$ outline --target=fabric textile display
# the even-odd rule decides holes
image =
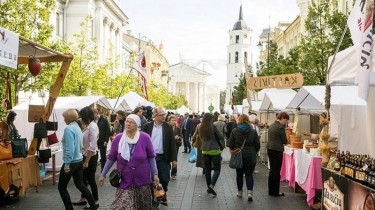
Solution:
[[[0,141],[0,160],[3,160],[12,159],[12,146],[11,142],[7,141]]]
[[[197,159],[196,151],[195,150],[193,146],[190,151],[189,157],[188,158],[188,162],[191,163],[195,163]]]
[[[27,155],[28,143],[26,138],[22,138],[16,137],[18,138],[14,138],[11,143],[12,143],[12,148],[13,158],[22,157],[26,157]]]

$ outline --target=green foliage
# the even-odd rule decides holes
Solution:
[[[320,0],[320,5],[313,1],[312,1],[308,11],[308,15],[305,23],[305,27],[308,32],[308,36],[303,36],[299,45],[288,52],[288,55],[285,59],[277,54],[277,46],[271,40],[269,51],[269,57],[266,62],[261,62],[257,63],[258,73],[257,71],[258,76],[276,75],[281,74],[302,73],[304,76],[304,85],[321,85],[326,83],[326,78],[328,63],[328,57],[334,54],[347,22],[347,16],[337,11],[329,11],[329,0]],[[348,48],[351,44],[349,32],[347,32],[339,49],[339,51]]]
[[[234,104],[237,105],[241,105],[243,101],[243,99],[245,99],[247,98],[246,87],[246,83],[245,74],[241,73],[240,77],[239,78],[239,83],[238,85],[234,87],[233,96],[234,94]]]
[[[0,25],[5,28],[22,36],[43,45],[49,45],[49,39],[52,34],[53,28],[49,23],[50,14],[55,8],[55,1],[45,0],[9,0],[4,2],[0,6]],[[29,90],[31,86],[38,88],[48,83],[42,79],[30,79],[31,77],[26,66],[27,65],[22,65],[16,70],[5,67],[0,67],[0,74],[3,79],[8,71],[10,74],[10,81],[12,85],[13,98],[11,99],[15,105],[18,101],[18,97],[17,94],[19,90]],[[42,75],[46,71],[48,66],[42,65]]]
[[[308,16],[305,22],[305,27],[309,34],[309,35],[303,37],[299,46],[301,59],[300,64],[301,71],[304,76],[304,85],[322,85],[326,83],[326,78],[328,63],[328,57],[334,54],[344,28],[345,28],[347,20],[347,16],[336,11],[333,12],[329,11],[329,0],[321,0],[319,5],[313,2],[309,8]],[[350,36],[347,32],[339,49],[342,50],[350,46]]]
[[[166,108],[167,109],[176,109],[182,106],[183,105],[187,105],[187,101],[184,96],[180,95],[174,95],[169,92],[168,92],[166,88],[162,86],[160,86],[157,88],[151,88],[149,87],[154,87],[154,85],[152,82],[148,87],[148,97],[149,101],[153,102],[156,106],[162,106]]]

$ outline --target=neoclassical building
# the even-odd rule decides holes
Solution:
[[[231,100],[231,96],[235,86],[239,85],[239,78],[241,74],[245,73],[245,59],[248,64],[252,64],[251,38],[250,29],[246,23],[243,19],[242,4],[239,11],[239,19],[235,23],[232,30],[229,31],[229,43],[227,46],[228,59],[227,62],[227,74],[226,91],[226,95],[225,104],[230,104]]]
[[[208,106],[212,103],[214,107],[219,107],[218,101],[216,97],[211,93],[213,88],[207,86],[207,80],[210,74],[204,71],[190,65],[180,62],[169,67],[169,74],[170,78],[169,83],[169,87],[170,91],[174,94],[181,95],[185,96],[188,102],[188,106],[193,112],[197,112],[208,111]],[[217,94],[215,95],[219,96],[219,92],[216,88]]]

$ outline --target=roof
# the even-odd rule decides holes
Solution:
[[[170,66],[169,69],[170,73],[172,71],[179,70],[181,75],[185,74],[188,75],[197,75],[208,76],[212,75],[207,72],[192,66],[184,63],[182,62],[175,64]]]
[[[325,86],[303,86],[297,93],[294,98],[290,102],[287,107],[289,109],[296,109],[298,108],[302,110],[325,110]],[[331,105],[357,105],[361,106],[366,104],[365,101],[358,97],[358,86],[331,86],[331,97],[330,101]]]
[[[66,61],[70,59],[74,59],[72,55],[67,55],[56,51],[39,44],[21,36],[19,36],[19,43],[18,64],[28,64],[28,60],[30,55],[34,55],[36,57],[41,61],[39,62],[57,62]]]
[[[246,22],[243,20],[242,5],[240,6],[239,19],[236,23],[235,23],[233,27],[233,31],[236,30],[241,30],[248,29]]]
[[[262,103],[259,109],[261,111],[281,111],[285,109],[289,103],[294,97],[296,94],[296,92],[290,89],[290,91],[288,92],[283,91],[285,90],[278,90],[272,91],[265,93]]]

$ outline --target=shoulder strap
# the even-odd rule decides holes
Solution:
[[[244,147],[244,145],[247,139],[247,136],[244,140],[243,144],[242,142],[241,151]]]

